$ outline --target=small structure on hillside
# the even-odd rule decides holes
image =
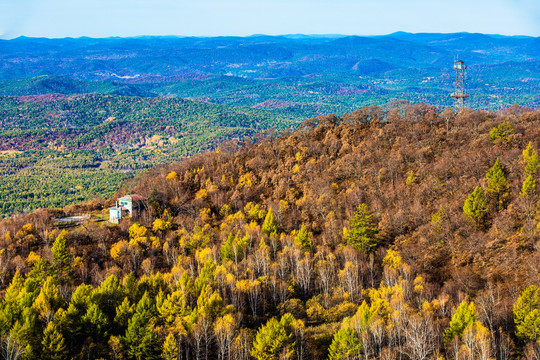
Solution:
[[[147,198],[140,195],[135,194],[131,194],[118,199],[115,207],[109,208],[109,215],[110,213],[109,222],[118,224],[121,219],[127,217],[136,218],[140,217],[142,212],[145,208],[145,202]]]
[[[80,215],[75,215],[59,218],[53,218],[53,223],[55,227],[60,228],[65,228],[74,226],[82,224],[87,221],[92,219],[90,214],[82,214]]]

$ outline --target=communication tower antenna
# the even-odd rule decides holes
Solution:
[[[465,92],[465,71],[467,68],[463,61],[456,58],[454,66],[456,73],[455,91],[450,95],[455,101],[455,106],[456,110],[463,110],[464,106],[465,99],[469,97],[469,94]]]

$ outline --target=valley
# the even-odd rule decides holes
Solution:
[[[223,140],[242,142],[269,127],[278,131],[292,127],[297,121],[264,110],[218,105],[176,98],[145,98],[108,95],[89,94],[85,95],[47,95],[16,97],[0,97],[0,216],[47,207],[60,207],[93,198],[106,198],[112,196],[122,180],[134,176],[143,170],[203,151],[215,150]]]

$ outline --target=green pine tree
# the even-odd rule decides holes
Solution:
[[[353,329],[346,327],[341,329],[335,334],[332,342],[329,348],[329,360],[343,360],[354,359],[358,357],[360,349],[360,341]]]
[[[92,298],[94,302],[98,304],[101,309],[109,319],[114,319],[116,312],[116,307],[120,305],[127,294],[134,295],[128,292],[129,287],[124,288],[120,279],[114,275],[109,275],[99,286],[98,288],[93,291]]]
[[[366,204],[362,203],[357,208],[353,216],[349,221],[349,225],[350,229],[346,231],[345,238],[346,243],[355,247],[356,249],[365,253],[369,253],[377,244],[377,240],[378,228],[372,219],[373,215],[368,209]]]
[[[133,303],[134,302],[136,301],[137,291],[137,278],[133,271],[129,271],[131,272],[123,278],[123,287],[125,288],[126,294],[130,299]]]
[[[177,360],[178,358],[179,349],[178,347],[178,343],[175,337],[171,332],[167,336],[165,341],[163,345],[162,353],[162,357],[166,360]]]
[[[4,300],[7,304],[14,305],[14,306],[18,305],[18,298],[21,292],[24,288],[24,280],[19,271],[17,270],[14,275],[9,286],[5,291]]]
[[[72,260],[72,255],[67,244],[66,237],[67,233],[64,229],[57,237],[53,244],[52,248],[53,260],[53,264],[58,270],[60,275],[66,275],[70,273]]]
[[[228,236],[227,240],[223,243],[220,249],[220,252],[222,261],[225,260],[230,260],[232,259],[233,251],[233,242],[235,239],[235,237],[231,231]]]
[[[466,328],[477,320],[478,315],[477,314],[475,304],[472,302],[469,303],[465,300],[459,305],[451,319],[449,326],[444,333],[444,340],[447,342],[451,342],[456,336],[461,337]]]
[[[510,140],[513,132],[513,128],[511,126],[507,121],[503,121],[501,124],[496,127],[495,127],[490,131],[489,136],[495,145],[505,143]]]
[[[45,360],[60,360],[67,359],[68,357],[67,351],[64,338],[58,330],[56,325],[51,321],[45,329],[43,334],[41,358]]]
[[[534,193],[536,189],[536,183],[534,179],[533,175],[528,175],[525,180],[522,186],[522,188],[520,192],[520,196],[523,197],[527,198],[534,194]]]
[[[534,285],[532,285],[523,291],[513,307],[514,320],[516,327],[516,335],[523,340],[530,340],[535,341],[540,339],[540,288]]]
[[[89,285],[82,285],[78,286],[72,295],[71,300],[65,314],[65,321],[62,325],[67,337],[72,344],[82,345],[86,337],[86,332],[85,325],[82,319],[87,310],[90,305],[90,297],[92,293],[92,287]]]
[[[26,278],[25,284],[31,282],[36,285],[43,284],[47,277],[52,276],[56,276],[55,271],[51,269],[51,264],[45,258],[41,258],[32,266],[32,270],[28,274]]]
[[[287,313],[279,321],[275,318],[273,318],[259,328],[257,333],[250,353],[256,360],[277,360],[286,357],[291,357],[294,353],[293,327],[296,320],[291,314]]]
[[[199,294],[206,286],[212,284],[214,281],[215,272],[216,268],[216,264],[211,260],[207,260],[204,264],[194,284],[194,288],[195,292]]]
[[[262,226],[262,232],[267,235],[277,234],[278,232],[278,225],[273,211],[271,207],[266,215],[264,222]]]
[[[148,319],[155,315],[155,310],[156,312],[155,306],[148,292],[145,292],[138,303],[137,304],[136,309],[136,313],[140,313],[141,314]]]
[[[463,209],[464,214],[470,218],[475,221],[477,229],[480,225],[484,217],[488,210],[487,203],[487,199],[485,193],[481,187],[477,186],[473,192],[469,195],[464,204]]]
[[[46,318],[55,313],[60,307],[64,305],[64,300],[60,292],[58,285],[53,277],[49,276],[45,281],[42,286],[38,295],[33,303],[32,307],[41,318]]]
[[[124,337],[126,351],[129,357],[139,360],[146,359],[153,359],[157,358],[158,350],[157,336],[154,330],[154,318],[147,319],[143,314],[135,313],[129,321],[128,328]]]
[[[296,236],[295,239],[298,244],[302,250],[308,252],[310,251],[312,246],[311,239],[311,235],[307,229],[304,223],[302,223],[301,227]]]
[[[487,182],[487,188],[486,193],[489,198],[493,199],[495,206],[499,211],[503,209],[507,201],[509,194],[508,190],[509,182],[506,177],[499,158],[497,158],[495,163],[488,173],[486,174]]]
[[[87,334],[87,336],[93,338],[97,342],[102,342],[108,337],[107,333],[108,325],[108,321],[106,316],[101,310],[97,304],[92,304],[88,309],[85,315],[83,316],[82,321],[85,326],[85,330]]]
[[[533,177],[536,173],[538,169],[540,163],[539,162],[539,158],[537,153],[532,146],[531,142],[529,142],[526,148],[522,153],[525,166],[525,176],[533,175]]]
[[[129,357],[139,360],[146,359],[153,359],[157,358],[159,351],[157,336],[154,330],[155,318],[154,316],[155,308],[147,292],[145,293],[137,305],[135,313],[128,323],[128,327],[124,339],[124,347]]]
[[[116,315],[114,319],[114,321],[120,329],[124,329],[127,327],[129,320],[133,315],[134,311],[134,307],[130,302],[128,297],[125,297],[123,301],[116,309]]]

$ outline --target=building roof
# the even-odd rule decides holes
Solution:
[[[118,199],[120,202],[120,200],[129,201],[142,201],[147,200],[147,198],[137,194],[130,194],[132,195],[127,195],[123,197]]]

